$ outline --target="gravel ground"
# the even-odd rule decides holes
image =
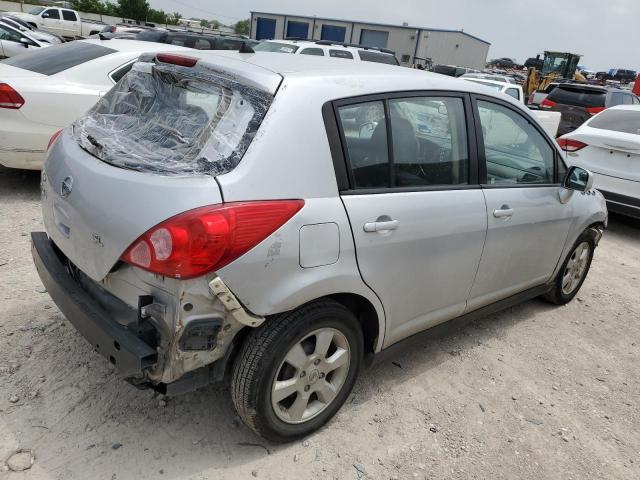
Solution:
[[[282,446],[269,444],[252,434],[235,416],[227,390],[209,388],[177,398],[162,398],[149,391],[139,391],[118,379],[106,361],[92,350],[60,313],[41,285],[30,258],[28,232],[42,228],[37,174],[0,169],[0,300],[4,314],[0,323],[0,477],[11,479],[225,479],[256,478],[403,479],[640,479],[640,226],[614,217],[596,253],[592,270],[577,299],[567,306],[557,308],[536,300],[461,327],[450,326],[412,340],[393,356],[386,355],[362,374],[351,397],[331,424],[305,441]],[[16,474],[7,468],[27,468]]]

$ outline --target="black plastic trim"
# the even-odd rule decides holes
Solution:
[[[616,193],[599,190],[605,198],[607,202],[607,207],[610,212],[616,213],[640,219],[640,199]]]
[[[388,347],[374,357],[372,364],[376,364],[391,357],[406,353],[408,343],[414,342],[418,343],[422,346],[427,337],[437,337],[451,332],[461,328],[469,323],[507,309],[538,297],[547,293],[553,288],[553,284],[544,284],[526,290],[509,297],[450,320],[431,328],[417,333],[399,341]]]
[[[346,163],[343,152],[339,129],[334,109],[331,102],[326,102],[322,108],[322,113],[328,140],[334,168],[338,190],[345,190],[349,188],[349,179],[347,171]]]
[[[115,365],[123,377],[138,377],[142,375],[143,370],[154,365],[157,361],[156,351],[111,317],[74,279],[55,251],[52,243],[45,232],[31,232],[32,254],[35,265],[42,282],[53,300],[64,315],[97,351]]]

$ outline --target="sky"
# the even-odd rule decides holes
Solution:
[[[450,29],[462,29],[491,43],[489,59],[503,57],[515,58],[520,63],[546,50],[575,52],[584,55],[580,64],[592,70],[607,70],[611,68],[628,68],[640,70],[640,0],[392,0],[347,1],[343,0],[238,0],[217,2],[202,0],[148,0],[152,7],[170,12],[178,11],[186,18],[193,17],[219,20],[228,25],[250,16],[250,11],[257,11],[325,17],[395,24],[406,22],[413,26]]]

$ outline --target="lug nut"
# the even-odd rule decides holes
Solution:
[[[320,373],[319,376],[320,380],[321,379],[325,377],[325,374],[324,373]]]
[[[318,365],[320,363],[320,359],[316,359],[315,361],[314,359],[314,365]]]
[[[307,384],[304,388],[304,390],[305,392],[310,390],[310,386],[308,385]]]
[[[300,376],[301,378],[306,376],[306,371],[302,371],[300,374]]]

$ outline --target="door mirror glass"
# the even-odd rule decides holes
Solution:
[[[44,18],[48,18],[50,17],[49,13],[46,13],[46,12],[42,14],[43,19]]]
[[[564,181],[564,187],[568,189],[584,192],[592,189],[594,180],[593,175],[591,172],[580,167],[572,166],[568,171]]]
[[[31,43],[27,38],[23,37],[21,38],[20,39],[20,43],[26,48],[28,48]]]

